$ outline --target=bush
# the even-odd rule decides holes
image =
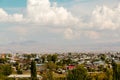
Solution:
[[[0,65],[0,72],[1,74],[6,76],[11,74],[12,72],[12,70],[11,65],[5,64],[4,65]]]
[[[22,70],[18,69],[17,72],[17,74],[23,74]]]

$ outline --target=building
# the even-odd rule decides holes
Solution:
[[[11,78],[15,78],[15,80],[19,79],[20,78],[25,78],[30,79],[31,77],[31,75],[20,75],[14,74],[16,75],[10,75],[7,77]],[[37,78],[40,80],[42,80],[42,76],[38,75],[37,74]]]

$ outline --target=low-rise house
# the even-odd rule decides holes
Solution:
[[[72,70],[75,69],[75,65],[69,65],[65,68],[68,70]]]
[[[11,78],[15,78],[16,80],[20,78],[24,78],[29,79],[31,78],[31,75],[18,75],[14,74],[16,75],[10,75],[7,77]],[[40,80],[42,80],[42,76],[38,75],[37,74],[37,78]]]
[[[105,65],[105,62],[103,61],[96,61],[92,63],[97,66],[101,65]]]
[[[37,72],[41,72],[45,71],[46,68],[44,64],[36,64],[36,66]]]

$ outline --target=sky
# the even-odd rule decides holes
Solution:
[[[0,51],[1,53],[6,52],[87,52],[92,51],[96,52],[101,51],[119,51],[120,49],[120,0],[0,0]]]

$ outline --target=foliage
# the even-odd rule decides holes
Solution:
[[[117,65],[114,60],[112,60],[112,64],[113,72],[113,80],[118,80],[117,67]]]
[[[15,80],[15,78],[7,78],[7,77],[3,80]]]
[[[117,74],[119,80],[120,78],[120,64],[117,64]]]
[[[52,56],[52,61],[55,63],[57,60],[57,55],[55,54],[53,55]]]
[[[104,69],[104,65],[99,65],[101,66],[98,66],[99,71],[103,71]]]
[[[49,55],[47,56],[47,60],[48,62],[53,61],[55,63],[57,60],[57,55],[55,54],[51,55]]]
[[[50,70],[48,70],[47,73],[47,80],[54,80],[53,76],[53,72]]]
[[[112,77],[113,73],[112,69],[108,68],[105,69],[106,79],[109,80],[113,80],[113,75]]]
[[[25,78],[20,78],[17,80],[29,80],[31,79]]]
[[[41,58],[42,59],[42,63],[46,62],[45,61],[46,56],[45,58],[44,54]]]
[[[101,54],[100,56],[101,60],[105,61],[106,57],[106,55],[105,54]]]
[[[0,74],[0,80],[5,80],[6,78],[6,76],[2,74]]]
[[[31,79],[33,80],[37,80],[37,74],[36,69],[36,65],[35,61],[32,60],[31,65]]]
[[[7,59],[0,58],[0,63],[4,63],[7,62]]]
[[[54,80],[66,80],[66,78],[64,77],[60,77],[58,78],[54,78]]]
[[[42,80],[53,80],[53,74],[51,70],[46,70],[48,71],[41,76],[43,77]]]
[[[96,80],[94,76],[89,76],[91,75],[87,76],[87,80]]]
[[[12,72],[12,70],[11,65],[5,64],[4,65],[0,65],[0,73],[6,76],[11,74]]]
[[[95,80],[107,80],[106,77],[107,76],[103,73],[98,73],[100,74],[97,74],[95,78],[97,79]]]
[[[51,62],[46,63],[46,68],[51,70],[56,69],[57,65],[56,67],[56,64],[51,61]]]
[[[33,58],[37,57],[36,56],[36,54],[32,53],[31,56]]]
[[[67,79],[68,80],[86,80],[87,78],[87,74],[88,76],[87,71],[84,67],[80,65],[81,66],[79,66],[75,69],[72,70],[68,72]]]
[[[22,70],[20,69],[18,69],[17,72],[17,74],[23,74]]]

